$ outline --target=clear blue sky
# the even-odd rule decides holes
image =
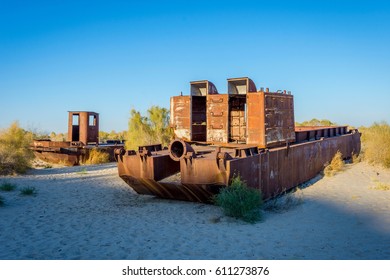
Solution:
[[[0,1],[0,128],[6,128],[17,119],[22,127],[43,132],[67,132],[67,111],[88,110],[100,113],[101,131],[126,130],[130,110],[134,108],[144,113],[151,105],[169,106],[170,96],[189,93],[189,81],[207,79],[215,84],[221,94],[227,91],[227,78],[249,76],[259,87],[268,87],[272,90],[284,89],[291,90],[294,95],[296,121],[327,118],[340,124],[369,125],[376,121],[390,121],[390,3],[383,1],[189,1]]]

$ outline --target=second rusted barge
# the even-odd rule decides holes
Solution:
[[[271,92],[267,89],[257,90],[253,81],[248,78],[228,79],[228,94],[219,94],[215,86],[209,81],[201,81],[191,82],[191,93],[187,96],[175,96],[171,98],[171,123],[177,139],[172,141],[166,150],[160,144],[139,147],[139,151],[120,149],[115,150],[119,176],[138,193],[153,195],[164,198],[204,202],[209,202],[212,195],[218,193],[219,189],[227,186],[232,178],[239,174],[249,187],[260,189],[265,199],[271,198],[316,176],[339,150],[345,159],[360,153],[360,133],[356,130],[347,130],[347,126],[309,127],[295,127],[293,95],[285,91]]]
[[[36,157],[44,161],[52,163],[58,163],[70,166],[78,165],[84,162],[89,158],[90,153],[94,148],[109,155],[109,161],[115,161],[114,152],[115,149],[124,147],[123,141],[113,140],[102,143],[99,140],[99,114],[95,112],[83,111],[70,111],[68,120],[68,132],[67,141],[52,141],[49,139],[42,139],[34,140],[31,147]]]

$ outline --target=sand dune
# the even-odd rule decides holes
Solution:
[[[182,259],[390,259],[390,191],[372,190],[375,179],[390,185],[390,171],[372,167],[364,163],[347,166],[347,170],[329,178],[320,178],[313,184],[296,193],[302,198],[302,203],[284,212],[264,211],[264,221],[253,225],[223,216],[220,209],[212,205],[157,199],[153,197],[136,195],[118,176],[115,164],[33,170],[27,175],[12,177],[0,177],[0,183],[6,181],[16,184],[19,189],[27,186],[35,187],[38,193],[32,197],[20,195],[18,190],[0,193],[5,200],[5,206],[0,208],[0,259]]]

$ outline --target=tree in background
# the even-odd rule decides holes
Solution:
[[[34,157],[33,152],[29,148],[33,138],[34,134],[30,132],[26,131],[19,126],[18,122],[13,122],[9,128],[0,132],[0,174],[3,175],[18,173],[24,173],[31,165],[31,161]]]
[[[66,141],[67,139],[67,132],[66,134],[62,133],[60,133],[56,134],[55,132],[51,132],[49,136],[50,140],[53,141]]]
[[[173,132],[169,125],[169,111],[165,108],[157,106],[153,106],[147,110],[147,116],[142,116],[140,112],[133,109],[131,110],[126,141],[126,148],[135,150],[140,146],[145,145],[156,144],[160,143],[164,146],[167,146],[173,136]]]
[[[322,119],[324,120],[319,120],[315,118],[313,118],[313,119],[309,121],[305,121],[301,123],[297,122],[294,124],[297,126],[334,126],[338,124],[331,122],[330,120]]]
[[[121,140],[119,141],[125,140],[126,136],[126,131],[117,132],[114,130],[110,131],[112,132],[99,131],[99,141],[100,143],[104,143],[108,140]]]

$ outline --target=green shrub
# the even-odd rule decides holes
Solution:
[[[31,165],[31,161],[34,157],[33,153],[29,148],[32,141],[32,133],[27,132],[21,128],[19,126],[17,122],[14,122],[9,128],[0,132],[0,175],[7,175],[17,173],[22,173],[26,172]]]
[[[0,190],[3,191],[7,191],[7,192],[15,190],[17,186],[11,183],[5,182],[0,185]]]
[[[231,184],[227,187],[222,189],[213,199],[215,204],[221,207],[226,215],[233,217],[238,218],[250,223],[254,223],[262,219],[261,211],[261,207],[263,203],[262,196],[260,191],[252,188],[247,187],[246,183],[241,180],[240,176],[232,178]]]
[[[363,127],[358,129],[362,132],[362,145],[363,159],[369,163],[373,164],[377,164],[382,166],[386,168],[390,168],[390,127],[385,121],[380,123],[375,123],[371,126],[367,128]]]
[[[133,109],[131,110],[130,115],[131,115],[128,124],[128,131],[126,137],[126,149],[132,150],[136,150],[140,146],[160,143],[164,146],[168,146],[169,142],[173,137],[173,130],[169,126],[169,112],[166,108],[162,108],[158,106],[153,106],[148,109],[147,113],[147,117],[142,116],[141,113]]]
[[[325,176],[332,176],[336,174],[338,172],[343,170],[345,165],[342,154],[338,151],[334,156],[330,164],[325,167],[324,172]]]
[[[96,148],[94,148],[89,151],[89,152],[87,160],[84,162],[87,164],[100,164],[109,162],[109,155],[107,152],[100,150]]]
[[[37,193],[36,189],[33,187],[25,187],[21,189],[20,192],[21,195],[29,196],[32,195],[36,195]]]

